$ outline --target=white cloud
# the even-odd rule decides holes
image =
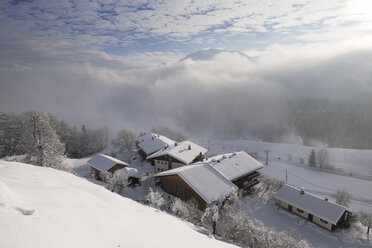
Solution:
[[[139,39],[151,39],[158,36],[162,39],[180,41],[184,42],[195,38],[205,39],[197,36],[216,30],[221,36],[228,33],[236,34],[256,32],[288,36],[284,39],[287,43],[294,39],[305,41],[313,41],[312,35],[317,36],[319,32],[324,32],[323,39],[332,38],[341,30],[348,29],[346,39],[353,35],[364,38],[372,29],[372,19],[370,13],[366,12],[364,7],[370,7],[368,1],[358,1],[350,0],[346,1],[334,0],[325,1],[321,0],[307,1],[292,0],[282,1],[267,0],[263,1],[218,1],[214,0],[196,1],[185,1],[181,0],[169,1],[71,1],[40,1],[22,2],[15,5],[5,2],[1,4],[1,10],[2,21],[0,34],[3,36],[7,35],[10,39],[28,38],[37,36],[52,40],[63,40],[86,45],[121,44],[133,44]],[[308,34],[296,37],[298,33]],[[360,32],[361,28],[365,32]]]

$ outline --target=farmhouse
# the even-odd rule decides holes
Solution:
[[[139,137],[137,146],[139,154],[145,158],[154,153],[162,149],[170,146],[174,144],[176,142],[164,136],[158,134],[152,133],[148,133],[150,134],[145,134]]]
[[[90,175],[95,178],[99,178],[100,177],[100,173],[104,172],[108,172],[113,173],[117,170],[129,166],[128,164],[124,162],[110,156],[102,154],[96,154],[87,162],[91,167],[91,171]]]
[[[203,160],[206,153],[208,150],[190,141],[184,141],[179,143],[175,142],[173,145],[159,151],[147,157],[147,159],[151,159],[155,161],[153,163],[155,172],[156,173],[176,168]]]
[[[219,155],[210,158],[206,161],[211,165],[218,171],[227,178],[233,183],[241,189],[248,189],[257,184],[258,184],[258,177],[260,173],[256,171],[264,167],[262,164],[243,151],[239,152]]]
[[[229,194],[238,190],[238,188],[209,164],[200,164],[196,165],[184,166],[174,169],[159,173],[155,175],[159,179],[162,189],[166,192],[177,197],[186,202],[190,202],[196,206],[201,210],[205,209],[207,205],[217,200],[225,197]]]
[[[335,203],[328,201],[328,197],[322,198],[304,191],[303,189],[299,189],[291,185],[285,184],[278,192],[275,197],[276,199],[276,204],[281,207],[321,226],[331,231],[338,227],[342,228],[346,228],[350,226],[350,221],[351,211],[345,207]]]

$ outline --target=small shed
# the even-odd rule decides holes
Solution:
[[[120,170],[127,175],[128,175],[128,185],[132,187],[135,187],[136,185],[140,185],[140,182],[141,176],[136,168],[126,167],[125,167]]]
[[[107,172],[114,173],[116,170],[128,167],[130,165],[120,160],[107,155],[101,154],[96,154],[87,162],[91,167],[91,171],[90,175],[95,178],[100,178],[100,174],[103,172]]]
[[[201,164],[199,165],[185,166],[159,173],[155,175],[160,181],[161,186],[164,191],[181,199],[181,200],[190,202],[195,205],[201,210],[205,209],[207,205],[221,198],[225,197],[229,194],[238,190],[238,188],[225,177],[208,164]]]
[[[300,189],[286,183],[277,193],[275,197],[277,205],[304,218],[309,220],[322,227],[331,231],[332,231],[338,227],[342,228],[346,228],[350,226],[350,217],[352,214],[351,210],[343,206],[329,201],[327,196],[323,198],[312,194],[307,192],[303,189]]]

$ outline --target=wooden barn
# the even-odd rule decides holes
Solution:
[[[126,163],[122,161],[107,155],[101,154],[96,154],[87,162],[90,166],[91,167],[91,171],[90,175],[95,178],[100,179],[100,174],[103,172],[108,172],[113,173],[117,170],[121,169],[125,167],[129,167],[129,164]]]
[[[208,204],[212,203],[212,202],[225,197],[229,194],[238,190],[238,188],[225,177],[218,172],[218,171],[208,164],[200,164],[198,165],[185,166],[159,173],[155,175],[159,179],[162,189],[166,192],[186,202],[190,202],[196,206],[201,210],[205,210]]]
[[[153,160],[154,169],[155,173],[158,173],[176,168],[203,160],[208,150],[190,141],[184,141],[179,143],[175,142],[173,145],[159,151],[146,158],[149,160]]]
[[[345,207],[335,203],[329,201],[327,196],[323,198],[309,193],[302,189],[297,188],[286,183],[278,192],[275,197],[277,205],[306,219],[322,227],[331,231],[335,230],[337,227],[341,228],[345,228],[350,227],[350,217],[352,214],[351,210]]]
[[[206,161],[227,178],[233,183],[241,189],[248,189],[257,184],[258,184],[258,176],[261,174],[257,171],[264,166],[258,161],[243,151],[238,152],[219,155],[210,158]]]
[[[138,138],[138,143],[137,148],[140,155],[144,158],[146,158],[152,154],[164,148],[166,148],[174,144],[176,142],[164,136],[157,134],[153,133],[149,133],[143,135]]]

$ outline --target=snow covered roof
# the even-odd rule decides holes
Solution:
[[[251,173],[259,169],[263,168],[263,165],[255,159],[253,158],[244,151],[240,151],[240,152],[225,154],[215,156],[210,158],[206,161],[216,169],[222,174],[230,180],[234,180],[243,176]]]
[[[203,156],[207,151],[208,150],[192,142],[187,140],[179,143],[173,143],[173,145],[165,149],[163,149],[147,157],[147,159],[150,159],[166,155],[168,155],[184,163],[185,164],[189,164],[201,153]]]
[[[141,177],[137,169],[135,168],[127,167],[125,167],[120,170],[122,171],[130,177],[141,178]]]
[[[232,183],[209,164],[198,164],[200,165],[185,166],[159,173],[155,175],[157,177],[175,175],[177,175],[183,179],[206,203],[210,203],[234,191],[238,190],[238,187]]]
[[[169,146],[175,143],[176,142],[164,136],[157,134],[153,133],[149,133],[142,136],[138,138],[139,143],[138,146],[148,155],[149,155],[160,150],[165,147]]]
[[[95,154],[92,158],[87,161],[91,166],[101,171],[106,171],[113,167],[114,165],[119,164],[123,165],[124,166],[129,166],[128,164],[122,161],[107,155],[101,154]]]
[[[319,217],[337,226],[337,223],[344,212],[345,211],[352,212],[345,207],[335,203],[327,201],[320,197],[309,193],[305,191],[302,195],[300,192],[301,190],[291,185],[285,184],[277,193],[275,197],[280,200],[290,204],[318,217]]]

